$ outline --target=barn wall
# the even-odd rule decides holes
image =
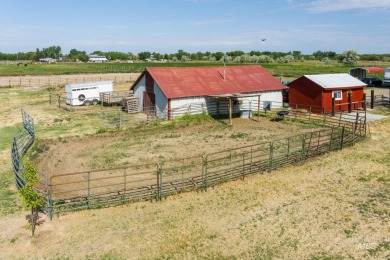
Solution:
[[[138,98],[139,103],[139,107],[141,111],[143,107],[143,94],[146,90],[145,78],[145,74],[140,81],[137,84],[134,88],[134,96]]]
[[[303,77],[297,80],[296,80],[289,84],[289,103],[290,107],[294,108],[298,107],[299,108],[303,108],[307,109],[311,107],[313,112],[322,113],[322,95],[323,89],[319,86],[313,82],[306,78]]]
[[[190,114],[201,113],[201,111],[212,115],[225,114],[229,114],[229,101],[226,99],[221,99],[206,97],[191,97],[187,98],[177,98],[171,100],[171,106],[172,110],[171,117],[172,119],[176,117],[181,115],[186,112]],[[238,113],[244,110],[257,110],[258,100],[257,96],[245,98],[233,98],[233,113]],[[260,102],[260,108],[263,109],[265,101],[272,101],[272,108],[279,108],[283,106],[282,99],[282,91],[270,91],[268,92],[250,93],[254,95],[258,94],[261,95]]]
[[[152,77],[149,73],[150,72],[146,72],[144,78],[145,76],[145,81],[146,91],[149,93],[154,93],[154,81]]]
[[[167,111],[168,107],[168,100],[156,82],[154,82],[154,88],[155,98],[157,113],[158,114],[164,113],[164,111]]]
[[[271,108],[279,108],[283,106],[283,98],[282,91],[267,91],[269,92],[265,92],[253,93],[253,95],[259,94],[260,96],[260,108],[263,109],[264,102],[267,101],[267,102],[271,100],[272,104]],[[239,100],[242,100],[242,109],[246,110],[249,109],[249,105],[252,110],[255,106],[257,109],[258,100],[258,96],[252,96],[254,97],[243,98],[239,98]]]
[[[352,109],[355,109],[362,108],[363,93],[364,93],[363,88],[359,88],[357,89],[351,89],[352,97],[351,99],[352,103],[357,102],[359,102],[356,104],[352,104]],[[342,90],[342,100],[336,100],[335,103],[335,107],[336,111],[341,111],[339,110],[347,111],[348,109],[348,89],[339,89]],[[334,90],[325,90],[323,94],[323,103],[324,111],[329,112],[333,111],[332,110],[332,91],[336,91]]]

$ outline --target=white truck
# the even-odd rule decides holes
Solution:
[[[390,67],[389,67],[385,69],[384,80],[384,84],[389,85],[390,83]]]
[[[77,83],[69,84],[65,85],[66,99],[66,104],[74,106],[79,106],[83,105],[85,106],[92,105],[96,105],[100,100],[100,92],[113,92],[113,81],[96,81],[94,82]]]

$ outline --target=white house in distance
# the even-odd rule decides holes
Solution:
[[[138,99],[140,110],[145,112],[152,111],[160,118],[171,119],[186,112],[192,114],[207,113],[212,115],[225,114],[229,114],[229,107],[232,107],[232,113],[240,113],[247,112],[258,109],[258,103],[261,109],[268,107],[281,107],[283,103],[282,90],[287,89],[281,83],[262,67],[257,65],[250,66],[188,67],[147,67],[130,88]]]
[[[106,57],[105,56],[91,55],[90,54],[88,62],[106,62],[108,61]]]

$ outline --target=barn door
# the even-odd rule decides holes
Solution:
[[[149,93],[145,91],[143,95],[143,111],[149,114],[150,113],[154,113],[155,107],[155,94],[153,93]]]

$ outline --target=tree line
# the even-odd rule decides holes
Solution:
[[[317,51],[311,54],[303,54],[299,51],[281,52],[259,51],[252,51],[245,53],[244,51],[238,50],[227,52],[198,52],[190,53],[181,49],[174,53],[162,53],[146,51],[140,52],[136,54],[129,52],[122,52],[112,51],[108,52],[100,51],[95,51],[89,54],[84,51],[72,49],[67,54],[63,54],[60,46],[52,46],[40,49],[38,48],[34,51],[29,52],[7,53],[0,52],[0,60],[19,61],[27,60],[34,61],[38,61],[42,58],[50,58],[72,62],[87,62],[90,55],[95,55],[104,56],[109,60],[115,61],[118,60],[125,61],[129,60],[138,61],[152,60],[165,61],[218,61],[225,62],[246,63],[250,62],[257,63],[271,63],[273,62],[286,63],[294,61],[319,60],[325,63],[330,63],[337,61],[348,64],[352,64],[358,60],[373,61],[390,61],[390,54],[359,54],[355,51],[351,50],[338,54],[332,51]]]

